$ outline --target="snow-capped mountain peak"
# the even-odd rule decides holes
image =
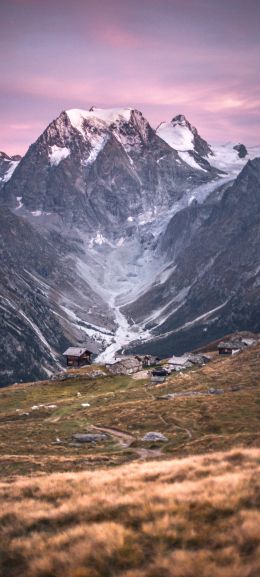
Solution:
[[[140,111],[129,108],[112,108],[104,109],[92,107],[90,110],[72,109],[65,111],[70,124],[75,129],[93,146],[92,141],[98,139],[105,143],[109,138],[112,134],[122,146],[127,154],[131,153],[133,149],[141,151],[144,142],[146,144],[154,132],[150,125]],[[102,143],[98,141],[98,149],[102,148]],[[96,150],[96,142],[94,142],[94,147]]]
[[[168,143],[174,149],[181,152],[194,152],[202,156],[208,156],[212,154],[210,146],[199,134],[196,128],[190,124],[184,115],[181,114],[176,116],[169,122],[162,122],[157,129],[157,135]]]
[[[83,130],[84,120],[89,120],[101,127],[103,122],[108,128],[111,124],[123,121],[129,122],[131,115],[131,108],[119,108],[103,109],[92,107],[90,110],[72,109],[66,111],[67,116],[68,116],[73,127],[80,131],[82,134]]]
[[[197,129],[194,129],[186,118],[185,115],[181,114],[179,114],[173,118],[171,122],[173,126],[178,125],[182,126],[186,126],[192,131]]]
[[[176,150],[181,151],[186,151],[193,150],[194,146],[194,138],[192,133],[185,122],[180,123],[174,121],[176,120],[174,119],[170,122],[165,122],[161,123],[157,129],[157,133],[159,137],[166,141],[170,146]]]
[[[131,117],[132,109],[130,108],[114,108],[104,109],[95,107],[91,107],[91,108],[88,113],[102,120],[108,124],[109,126],[115,122],[125,120],[123,121],[129,122]]]

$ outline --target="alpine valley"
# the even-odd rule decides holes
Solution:
[[[61,367],[63,349],[72,344],[82,343],[89,338],[94,339],[100,346],[99,362],[111,360],[118,351],[155,352],[161,356],[193,349],[225,334],[239,330],[260,331],[260,146],[252,148],[236,143],[214,146],[207,143],[182,114],[162,123],[155,131],[139,111],[128,109],[92,109],[88,111],[75,109],[63,112],[54,120],[31,146],[23,158],[0,153],[0,260],[1,264],[0,295],[1,318],[0,333],[1,356],[0,361],[1,387],[14,382],[45,378]]]

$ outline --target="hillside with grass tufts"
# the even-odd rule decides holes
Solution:
[[[111,375],[105,367],[96,365],[71,370],[53,380],[16,385],[0,390],[0,442],[1,464],[0,497],[0,575],[6,577],[168,577],[258,577],[260,571],[259,558],[259,484],[260,460],[259,407],[260,343],[231,356],[219,356],[213,342],[210,362],[199,368],[193,367],[170,375],[164,384],[152,385],[145,370],[131,376]]]
[[[138,463],[127,465],[111,470],[47,475],[0,483],[0,494],[2,502],[0,518],[0,541],[1,575],[12,577],[20,575],[27,577],[207,577],[258,577],[260,570],[259,543],[259,495],[260,449],[235,449],[231,451],[142,464]]]
[[[239,446],[248,447],[259,446],[260,436],[259,432],[260,400],[259,390],[260,360],[260,343],[235,355],[225,357],[210,351],[211,362],[200,368],[193,367],[179,373],[172,373],[163,384],[152,386],[145,370],[132,376],[112,375],[101,365],[94,365],[67,372],[65,381],[53,380],[14,385],[0,391],[0,433],[1,477],[9,476],[84,470],[98,467],[119,465],[137,460],[172,457],[180,457],[227,449]],[[142,440],[148,432],[158,432],[166,438],[164,442]],[[78,435],[100,435],[92,442],[79,442]]]

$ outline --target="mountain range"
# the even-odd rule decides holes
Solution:
[[[0,296],[1,317],[0,338],[2,353],[0,363],[1,385],[48,376],[61,366],[63,349],[70,344],[83,343],[86,338],[96,339],[102,351],[98,360],[109,361],[118,350],[155,351],[163,355],[192,348],[232,330],[260,330],[259,291],[259,272],[260,147],[248,148],[240,143],[213,146],[205,141],[183,115],[175,116],[171,122],[162,122],[155,131],[139,111],[130,109],[92,109],[88,111],[74,109],[62,112],[29,148],[23,158],[0,153],[0,259],[1,263]]]

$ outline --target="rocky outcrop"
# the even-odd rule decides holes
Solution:
[[[80,443],[91,443],[102,442],[108,440],[108,436],[106,434],[102,433],[85,433],[87,434],[81,433],[77,433],[73,435],[73,439],[77,442],[76,443],[82,444]]]
[[[147,432],[142,439],[143,442],[167,442],[168,440],[166,436],[159,432]]]
[[[245,158],[248,154],[248,152],[244,144],[238,144],[233,147],[238,153],[239,158]]]
[[[21,156],[17,155],[11,156],[11,157],[5,153],[1,151],[0,152],[0,190],[11,177],[14,171],[18,165],[21,159]]]

